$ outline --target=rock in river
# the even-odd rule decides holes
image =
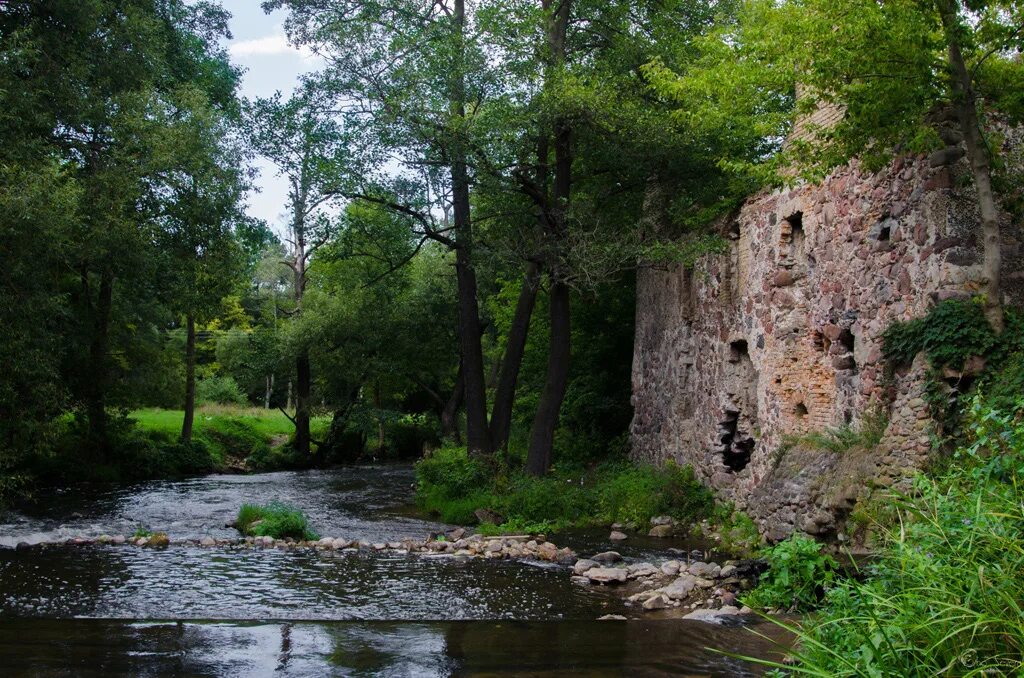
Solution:
[[[599,553],[591,557],[591,560],[601,563],[614,563],[622,561],[622,557],[618,552],[612,551]]]
[[[622,568],[596,567],[586,571],[584,575],[593,582],[605,584],[618,583],[623,583],[627,581],[628,572]]]

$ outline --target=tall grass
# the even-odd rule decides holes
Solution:
[[[269,536],[276,539],[315,540],[320,537],[309,525],[306,516],[298,509],[280,502],[270,502],[266,505],[244,504],[240,507],[235,523],[237,529],[247,536]]]
[[[696,479],[691,468],[669,464],[662,468],[618,462],[607,462],[587,470],[551,474],[543,478],[535,478],[504,467],[500,462],[492,464],[467,455],[465,448],[445,446],[417,463],[417,502],[424,508],[448,522],[467,523],[474,521],[474,511],[481,508],[492,509],[508,521],[502,526],[512,531],[541,532],[572,526],[607,524],[617,521],[632,521],[644,526],[652,516],[667,514],[684,521],[695,521],[708,516],[713,508],[713,496]]]
[[[966,676],[1019,675],[1024,668],[1024,420],[986,407],[976,396],[967,414],[969,437],[939,478],[918,477],[913,494],[894,497],[897,519],[894,525],[880,525],[884,543],[878,559],[868,568],[866,581],[844,581],[828,592],[824,609],[794,629],[799,637],[794,666],[777,666],[779,674],[818,676]]]

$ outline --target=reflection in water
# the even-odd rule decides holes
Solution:
[[[742,628],[714,627],[685,621],[617,622],[388,622],[280,623],[172,622],[140,623],[106,620],[0,620],[0,651],[6,676],[74,675],[79,676],[145,675],[234,676],[600,676],[757,676],[757,668],[702,648],[708,646],[764,655],[779,652],[774,643]],[[771,626],[758,629],[771,633]]]

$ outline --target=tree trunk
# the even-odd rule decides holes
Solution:
[[[272,374],[266,376],[265,385],[264,407],[269,410],[271,406],[271,401],[274,385],[275,376]]]
[[[187,317],[186,325],[187,325],[185,361],[186,374],[184,411],[184,415],[181,433],[181,440],[186,443],[190,443],[192,439],[195,407],[195,388],[196,344],[195,317],[190,313]]]
[[[526,467],[527,472],[536,476],[544,475],[550,467],[555,433],[568,382],[570,355],[571,351],[569,289],[564,282],[553,278],[550,295],[550,345],[546,381],[532,427]]]
[[[297,374],[296,385],[295,432],[295,448],[301,457],[308,457],[310,453],[310,403],[311,381],[310,361],[308,352],[303,348],[296,360],[296,370]]]
[[[481,344],[481,333],[477,295],[477,283],[472,261],[473,236],[470,205],[470,195],[465,143],[456,137],[450,149],[454,228],[456,243],[456,265],[459,317],[459,339],[465,387],[465,403],[467,423],[467,447],[470,454],[487,454],[491,452],[490,436],[487,423],[485,374]],[[456,39],[458,43],[453,71],[451,98],[451,113],[453,118],[460,119],[465,115],[464,51],[461,43],[465,24],[465,0],[455,0],[452,21]]]
[[[89,383],[86,390],[86,405],[88,420],[90,442],[101,456],[107,451],[109,444],[107,434],[106,392],[108,377],[109,330],[112,312],[114,275],[109,265],[102,273],[95,312],[93,337],[90,347],[90,358]]]
[[[977,112],[977,102],[971,76],[962,55],[959,32],[963,29],[958,16],[959,3],[955,0],[942,0],[941,14],[946,36],[952,78],[954,104],[965,143],[967,157],[970,163],[979,203],[983,249],[983,271],[985,288],[985,315],[996,334],[1000,334],[1004,328],[1000,278],[1001,262],[1001,242],[998,209],[992,185],[989,151],[982,135]]]
[[[567,387],[571,352],[570,297],[561,252],[567,232],[566,218],[571,196],[572,174],[572,130],[567,120],[557,117],[553,128],[555,167],[552,196],[544,217],[551,246],[548,264],[551,283],[550,300],[550,343],[546,381],[532,427],[526,467],[528,473],[539,476],[547,473],[551,463],[555,432]],[[562,0],[553,8],[553,0],[542,0],[542,7],[548,14],[547,43],[549,51],[549,68],[554,69],[564,63],[566,35],[571,9],[571,0]]]
[[[440,415],[442,434],[443,438],[450,439],[457,445],[461,444],[461,433],[458,418],[458,412],[464,397],[464,381],[463,370],[461,364],[460,365],[451,395],[445,404]]]
[[[523,358],[530,325],[540,281],[540,266],[532,261],[527,269],[508,334],[500,376],[495,392],[490,425],[493,450],[504,450],[507,446],[517,381]]]

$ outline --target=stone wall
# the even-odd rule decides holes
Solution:
[[[636,337],[633,370],[632,450],[636,459],[660,463],[670,459],[689,465],[722,496],[751,514],[771,540],[781,539],[795,529],[827,537],[838,536],[844,517],[869,485],[893,485],[923,465],[930,448],[928,413],[921,395],[925,364],[920,356],[912,368],[885,381],[880,334],[892,323],[924,315],[935,301],[968,295],[979,289],[978,217],[965,162],[948,166],[920,157],[900,158],[878,174],[865,174],[854,164],[836,171],[822,183],[756,195],[720,228],[732,245],[727,254],[705,256],[693,269],[646,267],[638,273]],[[877,409],[889,418],[883,442],[877,449],[840,454],[782,446],[787,436],[846,425],[858,426],[866,413]],[[1022,300],[1020,235],[1008,220],[1004,227],[1004,278],[1009,302]]]

